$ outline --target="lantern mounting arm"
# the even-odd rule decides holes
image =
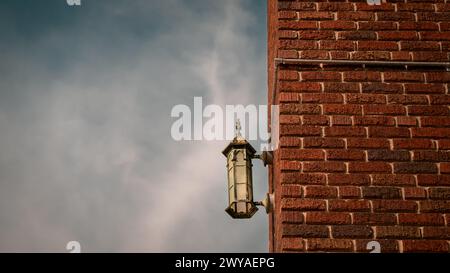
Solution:
[[[269,193],[266,193],[266,195],[265,199],[261,201],[256,201],[252,203],[256,205],[257,206],[261,206],[265,207],[265,208],[266,213],[269,213],[273,211],[274,197],[274,195]]]
[[[270,151],[264,151],[260,154],[256,154],[252,156],[252,158],[257,159],[263,160],[264,166],[271,165],[272,165],[273,161],[273,153]]]

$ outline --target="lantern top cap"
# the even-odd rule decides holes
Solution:
[[[222,152],[226,157],[232,148],[246,148],[251,154],[255,154],[256,152],[256,151],[248,141],[242,137],[235,137],[227,146]]]
[[[231,143],[224,149],[222,153],[223,153],[226,157],[228,153],[233,147],[236,148],[244,148],[248,149],[250,153],[254,154],[257,152],[256,151],[251,145],[241,134],[241,126],[240,121],[238,118],[235,123],[235,136]]]

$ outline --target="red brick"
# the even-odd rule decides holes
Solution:
[[[439,252],[448,253],[449,251],[449,244],[445,241],[423,240],[405,240],[402,242],[403,246],[403,252]]]
[[[402,93],[403,91],[403,87],[401,84],[393,83],[363,83],[362,86],[362,92],[365,93],[386,94],[395,94]]]
[[[327,238],[329,233],[328,228],[327,226],[313,225],[305,225],[291,224],[287,224],[282,226],[282,235],[285,236],[297,236],[303,238]]]
[[[300,52],[300,58],[303,59],[329,59],[329,55],[328,51],[320,50],[304,50]]]
[[[300,171],[301,169],[301,163],[297,161],[281,160],[280,163],[280,170],[283,171]]]
[[[423,22],[399,22],[399,26],[398,29],[401,30],[439,30],[439,26],[437,23],[431,22],[427,22],[421,21]]]
[[[333,187],[325,186],[306,186],[305,189],[305,198],[322,198],[326,199],[331,198],[336,198],[337,196],[337,188]]]
[[[380,150],[370,150],[366,153],[368,153],[368,160],[371,161],[391,161],[389,162],[398,161],[410,161],[410,153],[407,151],[396,151],[384,150],[378,149]]]
[[[347,226],[332,226],[331,229],[332,234],[333,238],[343,238],[347,239],[354,238],[372,238],[373,236],[373,229],[367,226],[355,226],[349,225]]]
[[[283,147],[295,147],[299,148],[301,143],[301,139],[297,137],[281,137],[280,140],[280,146]]]
[[[412,12],[419,11],[434,11],[434,7],[433,4],[429,3],[398,3],[397,6],[398,11],[414,11]]]
[[[413,106],[408,106],[408,114],[414,116],[445,116],[450,115],[450,111],[447,106],[440,106],[436,105],[430,106],[420,106],[417,105]],[[450,125],[450,118],[448,118],[449,122]]]
[[[427,82],[434,83],[448,83],[450,80],[450,72],[427,72],[426,75]]]
[[[435,162],[450,161],[450,151],[414,151],[413,156],[413,160],[416,161]]]
[[[378,40],[391,41],[395,41],[414,40],[419,40],[419,36],[417,32],[415,31],[380,31],[376,33],[378,34]]]
[[[321,12],[313,11],[315,12],[309,11],[304,11],[306,12],[301,11],[300,13],[299,11],[299,19],[302,20],[330,20],[334,19],[333,13],[329,12]]]
[[[406,110],[404,106],[396,105],[365,105],[364,104],[363,109],[365,115],[404,115],[406,114]]]
[[[409,163],[404,162],[400,163],[394,163],[394,173],[412,173],[416,174],[425,173],[437,173],[437,168],[436,164],[432,163],[423,162],[417,163],[419,162]]]
[[[410,52],[406,51],[394,51],[396,52],[391,52],[391,60],[394,61],[410,61],[412,60],[412,56],[411,56]]]
[[[444,140],[439,140],[438,143],[439,150],[450,150],[450,139],[442,139]]]
[[[353,122],[351,117],[350,116],[346,116],[342,115],[344,116],[332,116],[331,119],[331,125],[334,126],[351,126]]]
[[[278,76],[280,80],[297,80],[299,79],[299,75],[297,71],[291,70],[282,70],[279,72],[279,76]]]
[[[302,125],[307,125],[305,126],[312,125],[327,125],[329,124],[329,120],[327,116],[315,115],[304,115],[302,118]]]
[[[343,96],[340,94],[321,93],[317,94],[316,93],[312,93],[310,94],[302,94],[301,98],[302,103],[342,103],[343,101]]]
[[[388,95],[388,103],[393,104],[403,104],[407,105],[420,104],[428,104],[428,100],[426,96],[424,95]]]
[[[382,127],[369,127],[369,137],[375,137],[396,138],[406,138],[410,137],[410,132],[408,128],[402,128]]]
[[[326,176],[323,174],[305,174],[297,172],[291,172],[287,173],[282,173],[281,176],[281,183],[291,184],[312,185],[325,185],[326,181]]]
[[[371,207],[370,206],[370,202],[367,200],[329,200],[328,203],[329,201],[328,207],[329,205],[329,211],[342,211],[351,212],[358,211],[369,212]]]
[[[304,251],[306,246],[306,244],[304,240],[300,238],[295,238],[289,237],[291,238],[281,238],[282,242],[281,243],[281,247],[283,252],[291,252]]]
[[[344,21],[340,20],[342,21],[321,21],[320,24],[320,29],[343,30],[349,30],[356,29],[356,23],[352,21]]]
[[[280,45],[279,49],[286,50],[296,49],[301,50],[309,50],[318,49],[318,43],[315,41],[294,40],[293,40],[280,40],[279,45],[280,43]]]
[[[303,141],[303,147],[306,148],[344,148],[345,144],[345,143],[343,139],[335,138],[304,138]]]
[[[450,239],[450,227],[435,227],[427,226],[423,228],[423,238],[426,239]]]
[[[280,120],[280,124],[299,124],[300,122],[300,116],[296,115],[280,115],[279,120]]]
[[[419,186],[450,186],[450,175],[435,175],[423,174],[419,174],[417,177]]]
[[[435,105],[449,105],[450,103],[450,96],[446,95],[430,95],[430,104]]]
[[[408,94],[434,94],[445,93],[445,88],[443,84],[423,84],[415,83],[413,84],[405,84],[405,92]]]
[[[401,225],[418,226],[425,226],[444,225],[444,219],[441,214],[429,213],[415,214],[417,213],[399,213],[398,216],[399,224]]]
[[[378,186],[414,186],[416,185],[416,181],[414,176],[413,175],[385,174],[376,174],[372,175],[372,184]]]
[[[355,49],[355,43],[352,41],[342,41],[344,40],[332,41],[323,40],[319,41],[319,48],[322,50],[347,50],[351,51]]]
[[[426,212],[445,213],[450,213],[450,201],[442,200],[435,200],[431,201],[420,201],[420,212]]]
[[[291,58],[295,59],[298,58],[298,52],[295,50],[278,50],[278,57],[281,58]]]
[[[285,148],[280,151],[281,155],[281,159],[302,160],[300,161],[307,160],[322,160],[325,158],[324,153],[322,150],[312,149],[289,149]]]
[[[335,38],[335,34],[333,31],[325,30],[300,30],[299,32],[298,30],[299,38],[299,39],[306,40],[334,40]]]
[[[357,199],[361,198],[361,191],[359,187],[353,186],[341,186],[343,187],[338,187],[338,190],[339,198],[350,199]]]
[[[359,28],[361,30],[396,30],[397,28],[395,23],[393,22],[384,21],[380,21],[378,22],[358,22]]]
[[[324,172],[329,173],[340,172],[344,172],[346,171],[346,167],[344,163],[340,162],[323,162],[320,161],[316,162],[304,162],[303,164],[303,168],[304,172],[310,173],[322,173]]]
[[[279,94],[279,101],[280,103],[285,102],[290,102],[299,103],[300,101],[300,97],[298,93],[287,93],[283,92]]]
[[[330,251],[334,252],[345,251],[352,251],[353,249],[353,244],[352,240],[342,239],[308,239],[307,242],[307,250],[310,251]]]
[[[380,21],[415,21],[415,17],[413,13],[407,12],[378,12],[377,15],[377,20]]]
[[[348,94],[347,93],[346,98],[347,103],[352,104],[385,104],[386,102],[386,98],[384,95],[368,94]]]
[[[281,186],[281,197],[302,197],[302,188],[300,185],[290,184],[284,184],[282,185]]]
[[[412,128],[411,130],[413,138],[417,137],[418,138],[433,138],[438,139],[447,138],[450,134],[450,128]]]
[[[351,59],[354,60],[380,60],[378,61],[385,60],[390,60],[391,54],[390,52],[386,51],[354,51],[356,52],[351,52]]]
[[[443,174],[450,174],[450,163],[440,163],[440,173]]]
[[[416,202],[415,201],[405,200],[373,200],[372,203],[374,212],[417,212],[418,207]]]
[[[420,82],[424,81],[424,75],[423,73],[415,72],[384,72],[383,74],[385,82]]]
[[[362,114],[362,110],[360,105],[342,104],[327,104],[323,105],[323,113],[325,114],[346,115],[360,115]]]
[[[434,50],[438,51],[440,50],[440,46],[439,42],[418,41],[417,41],[411,41],[407,42],[400,42],[400,46],[402,50],[419,51],[432,51]]]
[[[351,217],[349,213],[337,212],[306,212],[306,223],[309,224],[326,224],[328,225],[333,224],[338,225],[347,224],[351,224]]]
[[[357,43],[357,47],[359,51],[381,50],[390,51],[394,51],[399,50],[399,46],[396,42],[386,41],[358,41]]]
[[[279,85],[279,89],[281,93],[281,91],[292,92],[303,92],[301,93],[310,92],[319,92],[323,89],[319,83],[311,82],[305,82],[285,81],[281,81]]]
[[[344,31],[338,33],[338,39],[343,40],[376,40],[377,36],[375,32],[371,31]]]
[[[393,142],[393,148],[397,150],[399,149],[403,149],[410,150],[414,149],[418,150],[419,149],[433,149],[436,147],[435,146],[431,140],[425,139],[394,139]]]
[[[281,135],[286,135],[307,136],[321,136],[323,130],[319,127],[313,126],[309,126],[289,125],[281,125],[280,127],[280,131]]]
[[[355,186],[368,185],[370,184],[370,179],[369,175],[363,174],[328,174],[328,184],[331,185],[351,185]]]
[[[303,223],[303,213],[298,211],[281,211],[281,219],[282,223],[286,223],[299,224]]]
[[[376,227],[376,237],[378,238],[391,239],[401,239],[416,238],[420,238],[420,233],[419,228],[415,227],[397,226],[380,226]]]
[[[387,139],[379,138],[348,138],[347,141],[347,148],[355,148],[376,149],[381,149],[385,148],[385,149],[390,147],[389,141]]]
[[[400,189],[392,187],[364,187],[362,188],[363,198],[370,199],[398,199],[402,197]]]
[[[356,3],[356,10],[361,11],[394,11],[395,9],[395,8],[394,4],[390,3],[382,3],[375,5],[370,5],[366,3]]]
[[[415,200],[422,199],[426,199],[427,195],[426,190],[423,188],[412,187],[408,187],[403,189],[404,193],[404,198],[407,199],[411,199]]]
[[[338,12],[338,16],[337,19],[340,20],[345,20],[364,21],[373,21],[375,17],[375,15],[373,12],[369,12],[358,11],[354,12]]]
[[[397,219],[394,213],[354,213],[353,216],[353,224],[358,225],[395,225],[397,220],[395,219]]]
[[[297,115],[306,114],[319,114],[321,113],[321,109],[320,105],[312,104],[306,104],[288,103],[290,104],[285,103],[280,105],[280,114],[293,114]]]
[[[417,118],[413,117],[405,116],[398,116],[400,117],[396,117],[397,122],[397,126],[403,126],[412,127],[417,126],[418,122],[417,123]]]
[[[434,187],[429,189],[429,198],[431,199],[435,199],[450,200],[450,189],[449,187],[445,188],[438,188]]]
[[[356,150],[346,150],[338,149],[336,150],[327,150],[326,153],[326,160],[341,160],[348,161],[359,160],[363,160],[365,159],[365,155],[364,151]]]
[[[431,52],[423,51],[419,51],[417,52],[413,52],[412,55],[413,61],[425,61],[432,62],[430,61],[441,62],[445,62],[449,60],[449,58],[446,52],[437,52],[435,51]],[[440,94],[440,89],[439,91],[435,90],[431,90],[434,91],[429,93],[434,93],[439,92]]]
[[[351,3],[318,3],[318,10],[321,11],[353,11],[353,4]]]
[[[309,199],[289,198],[283,198],[281,201],[281,209],[283,210],[287,210],[308,211],[322,211],[326,210],[326,204],[324,200]]]
[[[359,84],[355,83],[335,83],[325,82],[324,85],[324,92],[328,92],[351,93],[358,93],[360,90]]]
[[[391,173],[392,169],[390,165],[388,163],[380,162],[350,162],[349,165],[349,172],[352,173]]]
[[[328,137],[366,137],[366,131],[364,127],[342,127],[338,126],[340,127],[326,127],[325,130],[325,136]]]
[[[364,126],[395,126],[395,120],[393,117],[381,116],[356,116],[355,115],[354,120],[355,125]]]
[[[433,117],[422,117],[420,118],[422,127],[450,127],[450,117],[435,117],[433,113]],[[444,110],[448,112],[448,109],[442,109],[441,107],[442,113],[443,115],[444,111]],[[429,106],[432,107],[440,107],[438,106]],[[446,137],[449,137],[450,139],[450,135]]]

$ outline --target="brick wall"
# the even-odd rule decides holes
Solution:
[[[450,74],[444,67],[367,65],[355,64],[281,64],[275,77],[274,58],[354,60],[375,61],[450,62],[450,0],[388,0],[380,6],[369,6],[366,0],[316,1],[286,1],[268,0],[269,51],[268,56],[269,88],[269,103],[272,103],[271,93],[276,91],[275,103],[280,104],[280,149],[275,152],[275,162],[270,175],[271,187],[275,191],[276,208],[270,219],[270,251],[328,251],[365,252],[367,243],[374,240],[380,243],[382,252],[450,252]]]

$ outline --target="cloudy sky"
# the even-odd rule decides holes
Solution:
[[[170,115],[173,106],[184,103],[192,108],[194,96],[202,96],[204,104],[264,104],[266,100],[266,0],[82,0],[81,7],[69,7],[64,0],[1,0],[0,8],[0,251],[65,252],[66,243],[73,240],[80,241],[83,252],[264,252],[268,250],[268,216],[261,210],[250,220],[233,220],[224,211],[227,204],[225,159],[221,153],[228,141],[174,141],[169,133],[174,119]],[[255,198],[260,200],[267,189],[267,170],[255,161]]]

